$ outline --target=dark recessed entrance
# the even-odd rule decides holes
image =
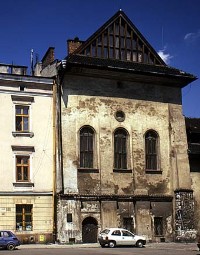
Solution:
[[[97,224],[98,226],[96,219],[95,219],[92,217],[88,217],[84,219],[82,223],[82,239],[83,243],[96,243],[97,241],[97,236],[98,228]]]

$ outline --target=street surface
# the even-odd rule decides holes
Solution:
[[[40,255],[105,255],[162,255],[200,255],[200,254],[195,243],[191,244],[184,244],[186,243],[181,244],[173,243],[162,244],[152,244],[148,245],[144,248],[128,247],[104,248],[99,247],[97,244],[92,246],[76,245],[22,245],[14,251],[0,250],[0,255]]]

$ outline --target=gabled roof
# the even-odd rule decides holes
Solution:
[[[78,54],[93,57],[108,59],[113,59],[134,62],[150,64],[161,65],[166,65],[165,63],[144,37],[139,31],[121,9],[112,17],[91,36],[72,54]]]
[[[197,77],[191,74],[169,66],[165,63],[153,48],[139,31],[125,14],[124,12],[120,10],[84,42],[82,40],[77,49],[66,57],[65,62],[66,68],[70,68],[72,66],[79,66],[95,69],[103,69],[115,71],[126,72],[134,74],[149,76],[154,77],[162,77],[162,83],[160,79],[160,83],[170,86],[170,81],[174,87],[175,85],[181,88],[193,81],[197,79]]]

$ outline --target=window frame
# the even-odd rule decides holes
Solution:
[[[33,153],[35,152],[35,148],[32,146],[11,146],[13,153],[13,159],[14,157],[13,164],[13,178],[14,180],[13,185],[16,187],[26,188],[35,186],[34,185],[33,180],[33,168],[32,170]],[[29,157],[29,162],[28,175],[29,177],[27,181],[25,180],[21,180],[20,182],[17,178],[17,157]]]
[[[160,166],[160,139],[158,134],[159,133],[152,129],[150,129],[146,131],[144,137],[144,141],[145,165],[145,171],[148,173],[161,173]],[[151,143],[147,149],[147,141],[151,141],[146,139],[148,138],[147,136],[148,134],[152,135],[153,133],[153,137],[155,141],[155,144]],[[154,150],[153,152],[151,151],[149,153],[149,147],[150,149],[150,150]],[[151,165],[151,167],[150,168],[147,166]],[[155,148],[152,147],[155,146]],[[156,163],[153,162],[156,161]],[[152,166],[153,164],[153,168]]]
[[[67,213],[67,223],[72,223],[73,221],[73,217],[72,213]]]
[[[33,231],[33,204],[16,204],[15,208],[16,210],[16,231]],[[31,221],[26,221],[26,217],[29,216],[31,216]],[[31,222],[30,227],[27,228],[27,224],[25,223],[28,223]],[[21,217],[21,221],[19,223],[18,217]],[[17,207],[23,210],[20,211],[19,213]],[[28,211],[27,207],[30,207],[30,211]],[[17,226],[18,224],[18,228]]]
[[[79,165],[80,169],[94,169],[95,161],[95,132],[93,128],[91,126],[85,125],[86,126],[82,126],[79,130]],[[87,135],[84,135],[84,130],[86,130],[85,133]],[[85,140],[86,140],[84,145],[83,142],[84,144],[83,138]],[[85,145],[86,143],[86,147]]]
[[[14,137],[23,136],[32,138],[34,135],[34,133],[32,131],[32,103],[34,103],[34,97],[21,96],[17,96],[13,95],[11,97],[13,104],[13,130],[12,134]],[[17,132],[16,119],[16,115],[17,117],[16,110],[18,106],[24,107],[28,107],[28,130],[18,130]]]
[[[113,163],[114,171],[123,171],[121,172],[132,171],[128,169],[128,157],[129,151],[128,147],[129,135],[126,129],[121,127],[119,127],[115,129],[113,133],[113,146],[114,144],[113,151],[114,155],[113,159]],[[120,149],[119,147],[117,151],[116,152],[117,141],[120,146],[124,146],[124,147]],[[116,135],[117,136],[121,136],[117,138],[119,140],[116,140]],[[117,134],[117,133],[121,131],[121,133]],[[123,136],[124,134],[124,137],[122,137]]]
[[[15,158],[16,173],[15,174],[16,178],[16,182],[30,182],[30,155],[16,155]],[[18,169],[19,169],[20,167],[20,170],[22,178],[20,181],[18,177],[19,173]],[[27,163],[23,162],[26,161],[23,159],[27,159]],[[25,174],[26,169],[27,167],[27,174]],[[27,181],[25,177],[25,176],[27,175]],[[21,163],[18,162],[19,158]]]
[[[28,105],[16,104],[15,107],[15,132],[22,133],[22,132],[26,133],[30,132],[30,106]],[[21,127],[18,131],[17,129],[18,129],[17,121],[18,123],[17,119],[20,118],[21,118],[22,125],[21,123],[20,126]],[[26,124],[25,118],[27,118],[27,124],[28,128],[26,130],[25,126],[25,122]],[[17,109],[20,109],[20,113],[17,113]],[[28,113],[26,114],[25,112],[26,108]]]

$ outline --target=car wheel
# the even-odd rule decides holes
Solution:
[[[143,246],[143,242],[140,240],[136,242],[136,246],[139,248],[142,248]]]
[[[117,244],[113,241],[110,241],[108,245],[109,245],[110,248],[114,248],[116,245]]]
[[[15,249],[15,245],[12,243],[10,243],[7,245],[7,249],[10,250],[14,250]]]

